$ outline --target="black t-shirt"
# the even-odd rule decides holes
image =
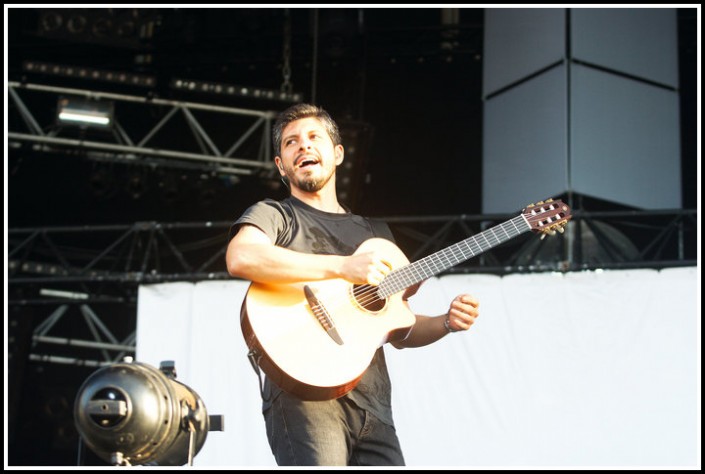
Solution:
[[[231,228],[229,237],[232,238],[242,224],[254,225],[264,232],[276,245],[304,253],[331,255],[352,255],[362,242],[373,237],[379,237],[394,241],[393,235],[386,223],[369,219],[350,213],[341,214],[324,212],[312,207],[292,196],[281,201],[268,199],[259,202],[247,209]],[[391,405],[391,385],[382,346],[376,352],[368,368],[355,388],[345,395],[360,407],[369,411],[387,424],[393,425]],[[265,379],[263,410],[266,410],[282,390],[267,378]]]

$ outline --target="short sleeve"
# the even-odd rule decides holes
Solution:
[[[280,202],[270,199],[266,199],[251,206],[237,219],[230,229],[228,240],[232,239],[242,225],[245,224],[253,225],[261,230],[276,244],[280,245],[282,241],[286,240],[290,232],[291,222],[291,211]]]

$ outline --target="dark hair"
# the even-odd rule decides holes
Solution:
[[[318,119],[322,124],[326,130],[334,145],[342,144],[338,126],[326,110],[320,107],[312,104],[301,103],[292,106],[280,113],[273,127],[272,134],[272,139],[275,155],[279,155],[281,151],[282,134],[285,127],[292,122],[305,118],[313,117]]]

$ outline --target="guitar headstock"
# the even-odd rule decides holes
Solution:
[[[541,239],[548,235],[555,235],[556,231],[564,233],[564,228],[571,216],[571,211],[569,206],[559,200],[548,199],[548,200],[531,204],[524,209],[522,213],[534,232],[542,232]]]

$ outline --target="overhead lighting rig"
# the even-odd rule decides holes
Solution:
[[[171,80],[170,87],[175,90],[181,90],[200,93],[260,99],[297,103],[302,101],[303,95],[300,93],[287,92],[261,88],[244,86],[208,81],[204,81],[176,78]]]
[[[78,43],[96,44],[135,49],[149,47],[160,22],[160,16],[159,9],[147,8],[37,8],[39,16],[37,23],[36,34],[40,37],[56,40]]]
[[[22,67],[23,71],[30,73],[71,78],[99,81],[142,87],[152,88],[156,86],[156,77],[151,75],[122,72],[70,65],[50,63],[45,62],[28,60],[23,62]]]

